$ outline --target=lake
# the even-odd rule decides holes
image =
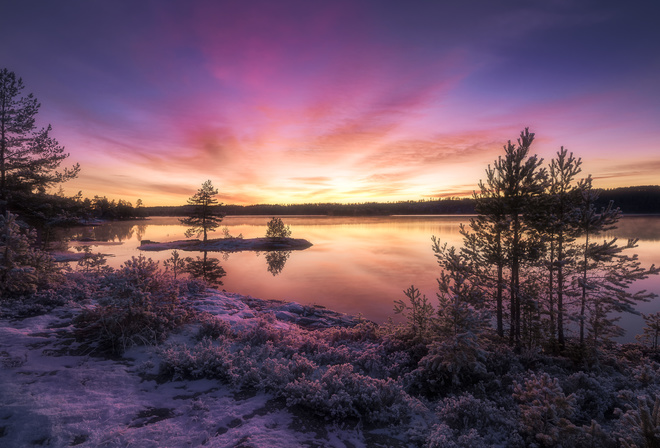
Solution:
[[[293,238],[305,238],[314,244],[310,249],[291,252],[280,272],[275,275],[269,269],[266,253],[244,252],[225,254],[209,252],[209,256],[219,257],[227,274],[223,279],[222,289],[263,299],[278,299],[318,305],[349,314],[362,316],[380,323],[393,316],[393,301],[406,298],[402,291],[413,284],[435,301],[439,269],[431,249],[432,234],[450,245],[461,245],[459,225],[469,221],[469,216],[412,216],[366,217],[282,216],[283,221],[290,226]],[[156,217],[143,221],[112,222],[101,226],[72,229],[67,233],[113,243],[95,247],[93,251],[114,255],[108,259],[108,266],[117,267],[132,256],[143,255],[161,261],[171,256],[171,252],[141,252],[137,248],[142,240],[164,242],[184,239],[185,226],[180,225],[178,218]],[[606,237],[639,238],[639,247],[635,250],[644,266],[660,265],[660,216],[629,216],[622,219],[617,230],[608,233]],[[227,216],[222,223],[233,237],[242,234],[245,238],[264,237],[270,216]],[[640,316],[625,315],[620,323],[628,333],[621,341],[632,341],[644,324]],[[646,289],[660,294],[660,277],[655,276],[635,284],[635,289]],[[639,312],[648,313],[659,311],[658,300],[638,305]],[[219,228],[210,238],[223,237]],[[180,251],[185,257],[200,254]]]

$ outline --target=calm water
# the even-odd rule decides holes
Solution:
[[[209,256],[219,257],[227,274],[223,279],[223,289],[264,299],[279,299],[319,305],[345,313],[362,316],[382,323],[392,316],[393,301],[405,298],[402,291],[413,284],[429,297],[435,299],[438,269],[431,247],[431,235],[436,236],[450,245],[460,245],[459,225],[468,221],[467,216],[409,216],[352,218],[334,217],[281,217],[291,228],[293,237],[306,239],[314,244],[310,249],[292,252],[278,276],[269,272],[265,253],[243,252],[225,255],[209,252]],[[107,261],[110,266],[118,267],[129,258],[140,253],[137,249],[143,239],[163,242],[184,239],[184,228],[177,218],[153,218],[142,222],[120,222],[76,231],[90,237],[115,243],[96,247],[92,250],[115,255]],[[607,236],[617,236],[622,239],[636,237],[640,239],[636,252],[645,266],[660,265],[660,217],[625,217],[619,224],[619,228]],[[271,217],[242,217],[230,216],[223,220],[231,235],[243,234],[245,238],[265,236],[266,224]],[[626,340],[632,340],[642,327],[641,316],[624,316],[621,323],[627,331]],[[660,294],[660,278],[655,277],[636,283],[636,289],[646,289]],[[648,313],[660,310],[659,299],[653,303],[639,304],[639,312]],[[143,253],[157,261],[170,257],[170,251]],[[223,237],[219,229],[211,237]],[[185,256],[200,255],[182,251]]]

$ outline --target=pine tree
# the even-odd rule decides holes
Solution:
[[[542,311],[549,316],[548,332],[551,340],[556,340],[562,348],[565,344],[565,332],[564,327],[566,311],[564,301],[567,268],[574,263],[575,248],[571,245],[579,232],[578,227],[576,210],[580,201],[580,189],[575,178],[581,171],[581,159],[576,158],[562,146],[556,157],[551,162],[549,169],[549,179],[548,188],[545,194],[536,199],[536,203],[530,217],[532,224],[541,235],[542,240],[545,245],[545,256],[540,260],[547,277],[546,289],[543,293],[546,308]]]
[[[505,284],[504,271],[507,264],[507,256],[504,245],[504,233],[508,227],[505,211],[501,183],[497,182],[496,171],[489,165],[486,171],[487,182],[480,181],[479,185],[480,193],[474,192],[475,206],[478,216],[471,219],[469,224],[470,232],[462,225],[460,231],[464,238],[465,245],[464,250],[468,251],[473,259],[478,262],[475,266],[482,266],[484,278],[489,280],[489,284],[493,285],[496,314],[496,323],[497,333],[500,337],[504,337],[504,306],[503,301]]]
[[[0,212],[4,214],[8,201],[18,200],[12,196],[37,192],[45,192],[47,188],[54,184],[66,181],[76,177],[80,169],[78,164],[61,172],[56,171],[63,160],[69,156],[54,138],[50,137],[51,126],[39,129],[35,125],[35,117],[39,111],[40,105],[32,93],[22,97],[22,92],[24,88],[23,81],[5,68],[0,71]]]
[[[203,234],[203,241],[206,242],[208,233],[216,230],[222,220],[224,215],[218,213],[213,210],[214,207],[220,205],[215,197],[219,191],[213,187],[211,180],[207,180],[197,192],[195,195],[188,199],[188,203],[194,207],[192,214],[188,217],[180,220],[182,224],[191,227],[185,232],[185,236],[189,238],[193,236],[198,237]]]
[[[267,224],[267,229],[266,238],[287,238],[291,236],[290,226],[284,224],[281,218],[273,217]]]
[[[641,342],[649,344],[652,349],[657,350],[660,346],[659,344],[660,340],[660,312],[656,312],[648,315],[642,313],[642,316],[646,325],[643,329],[643,335],[639,336],[638,334],[637,339]]]
[[[547,184],[547,174],[545,168],[541,168],[542,160],[528,154],[535,135],[526,128],[520,135],[516,146],[510,140],[504,148],[505,152],[504,157],[499,157],[492,167],[488,166],[486,183],[480,183],[481,194],[477,196],[476,212],[481,216],[471,222],[472,231],[476,234],[474,242],[475,253],[481,253],[485,260],[494,262],[497,269],[496,292],[498,328],[498,333],[503,334],[502,321],[504,277],[504,267],[508,269],[508,283],[510,320],[509,337],[511,342],[519,346],[521,334],[521,311],[522,307],[521,284],[521,267],[526,260],[537,257],[538,244],[533,231],[528,222],[528,216],[533,206],[533,199],[542,194]]]
[[[599,193],[592,188],[591,176],[581,182],[582,203],[577,211],[579,219],[578,223],[581,236],[585,239],[581,243],[581,257],[573,283],[577,290],[579,309],[578,319],[579,323],[579,341],[582,346],[585,342],[585,330],[589,330],[589,338],[596,345],[600,340],[622,335],[622,331],[616,324],[618,317],[611,318],[611,313],[635,312],[633,306],[637,302],[649,300],[656,295],[644,291],[630,292],[629,287],[633,282],[646,278],[650,275],[657,275],[660,271],[652,265],[649,269],[642,268],[637,255],[627,255],[622,252],[637,247],[637,240],[628,240],[626,244],[621,246],[617,244],[617,239],[605,240],[601,243],[593,241],[600,233],[614,229],[621,216],[620,210],[613,207],[612,202],[598,211],[595,204]]]

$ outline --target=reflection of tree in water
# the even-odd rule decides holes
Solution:
[[[203,257],[196,257],[196,259],[190,259],[187,264],[185,271],[193,277],[201,279],[212,285],[219,286],[223,284],[221,278],[225,276],[226,272],[220,264],[220,260],[217,258],[207,256],[207,252],[203,251]]]
[[[63,231],[63,235],[57,235],[66,238],[77,240],[112,241],[117,241],[122,242],[130,239],[135,235],[139,241],[144,234],[148,225],[147,223],[134,224],[125,222],[110,222],[98,226],[77,228],[72,231],[68,229]]]
[[[274,276],[275,276],[281,273],[289,257],[290,257],[291,251],[274,251],[266,253],[265,257],[268,265],[267,270]]]

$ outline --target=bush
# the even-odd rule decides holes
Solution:
[[[121,355],[129,346],[144,344],[156,344],[163,341],[172,330],[189,321],[194,312],[180,305],[177,293],[177,285],[158,270],[158,263],[142,256],[126,261],[118,271],[108,273],[101,281],[100,295],[97,307],[83,311],[76,321],[78,338],[96,340],[100,350]]]
[[[331,365],[319,380],[310,380],[304,377],[287,385],[284,391],[289,406],[298,405],[328,419],[341,421],[348,418],[363,419],[370,422],[388,422],[404,419],[409,413],[409,408],[405,399],[406,395],[397,383],[391,380],[381,380],[355,373],[351,364]]]
[[[418,368],[413,372],[409,379],[411,387],[420,388],[423,393],[434,395],[440,392],[449,390],[457,386],[475,383],[487,373],[485,365],[485,352],[480,348],[474,335],[470,333],[464,333],[447,340],[434,343],[430,346],[429,353],[420,360]]]
[[[562,390],[556,378],[551,378],[546,372],[539,375],[532,373],[529,378],[525,380],[524,384],[515,383],[513,396],[520,404],[520,417],[521,433],[526,435],[528,443],[539,443],[543,446],[555,446],[576,431],[576,427],[568,420],[574,415],[575,399],[573,395],[566,396]]]
[[[515,415],[510,415],[503,409],[498,407],[494,402],[487,399],[479,399],[468,393],[458,396],[446,398],[439,403],[437,413],[438,417],[450,428],[454,431],[461,441],[472,440],[476,445],[469,444],[466,446],[477,446],[481,444],[504,446],[508,445],[507,440],[510,434],[516,430],[516,424]],[[458,445],[463,446],[464,442]]]

